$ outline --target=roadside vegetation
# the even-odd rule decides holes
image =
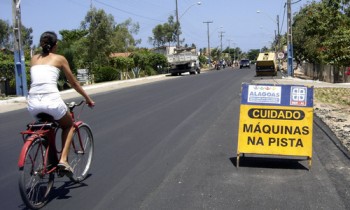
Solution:
[[[297,61],[305,61],[316,64],[329,64],[337,67],[350,66],[350,0],[322,0],[320,1],[313,1],[303,6],[293,17],[293,44],[294,56]]]
[[[69,30],[62,30],[58,32],[60,38],[59,43],[58,54],[64,55],[67,59],[72,69],[73,73],[77,74],[78,69],[89,69],[89,80],[94,83],[107,81],[118,80],[122,77],[127,78],[132,78],[146,76],[163,73],[167,71],[167,61],[166,56],[154,53],[150,50],[136,47],[141,41],[134,38],[138,34],[139,28],[139,24],[134,22],[130,19],[117,23],[112,15],[106,14],[104,10],[100,10],[92,8],[81,22],[80,28]],[[13,27],[9,24],[8,20],[0,20],[0,80],[5,80],[10,87],[15,88],[15,83],[13,50]],[[29,62],[31,53],[37,53],[41,51],[38,43],[33,43],[32,29],[22,26],[22,44],[25,58],[27,74],[29,71]],[[66,88],[66,80],[62,74],[59,81],[60,90]],[[30,84],[30,77],[27,76],[27,84]],[[117,53],[119,55],[113,56]]]
[[[349,94],[350,96],[350,88],[314,88],[314,97],[315,101],[328,104],[332,104],[348,106],[350,105],[350,99]]]

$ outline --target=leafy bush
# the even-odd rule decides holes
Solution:
[[[162,66],[162,68],[166,67],[168,62],[167,63],[167,59],[166,56],[162,55],[163,54],[154,53],[150,53],[149,58],[149,63],[151,67],[155,70],[159,69],[158,68],[158,66]]]
[[[1,61],[0,64],[0,77],[4,77],[8,79],[11,79],[15,77],[15,71],[14,73],[15,66],[14,68],[14,63],[13,61],[9,62],[11,61]]]
[[[126,57],[116,57],[112,59],[111,60],[111,65],[118,69],[120,69],[124,71],[127,71],[134,67],[134,60],[132,58]]]
[[[198,57],[201,66],[206,65],[208,62],[207,58],[203,55],[200,55],[199,58]]]
[[[146,66],[145,70],[144,71],[145,76],[148,76],[157,75],[157,71],[155,70],[151,67],[150,66]]]
[[[120,71],[112,67],[108,66],[104,67],[102,67],[98,69],[95,70],[94,74],[95,82],[97,83],[101,82],[117,80],[119,77],[119,72]]]
[[[131,57],[134,61],[134,65],[137,67],[141,68],[142,72],[140,73],[141,77],[143,75],[150,75],[161,74],[165,72],[168,64],[166,56],[165,56],[161,54],[155,53],[148,51],[142,51],[141,49],[141,51],[133,53]]]
[[[149,60],[148,56],[149,52],[135,52],[137,53],[133,53],[131,56],[134,61],[134,63],[136,67],[140,67],[141,69],[145,69],[146,66],[149,65]]]

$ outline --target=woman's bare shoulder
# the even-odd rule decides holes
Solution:
[[[59,54],[56,54],[52,53],[51,55],[53,59],[62,60],[66,60],[65,57]]]
[[[36,54],[32,56],[30,64],[32,65],[30,66],[36,65],[37,64],[39,59],[41,55],[40,54]]]

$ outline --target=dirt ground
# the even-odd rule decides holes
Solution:
[[[314,99],[314,114],[316,114],[334,133],[346,148],[350,151],[350,137],[349,139],[350,133],[350,105],[342,104],[338,102],[340,101],[335,101],[332,103],[320,101],[319,99]]]
[[[314,114],[322,120],[333,132],[338,138],[345,147],[350,151],[350,137],[349,139],[350,131],[350,83],[342,83],[334,84],[319,82],[314,89]],[[306,77],[302,71],[303,70],[299,69],[295,71],[295,76],[302,79],[309,82],[311,78]]]

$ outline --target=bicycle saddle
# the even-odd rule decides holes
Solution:
[[[52,117],[50,114],[44,113],[40,113],[36,115],[36,116],[38,120],[44,122],[42,121],[46,122],[51,121],[49,122],[54,121],[53,115]]]
[[[31,130],[35,130],[48,129],[54,128],[58,126],[53,117],[53,116],[50,115],[46,113],[40,113],[36,115],[36,118],[39,120],[33,123],[27,124],[27,128]]]

